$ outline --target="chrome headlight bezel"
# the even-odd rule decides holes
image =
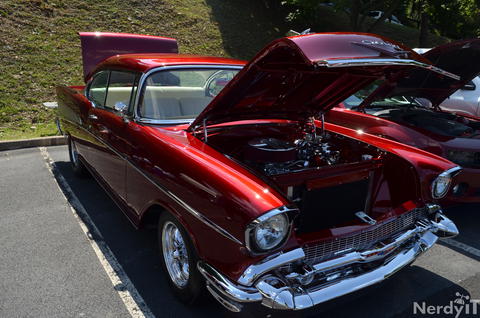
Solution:
[[[434,199],[439,199],[444,198],[449,191],[451,187],[452,182],[452,178],[456,175],[461,171],[461,167],[457,166],[455,167],[447,170],[438,175],[433,181],[431,185],[431,194]],[[442,182],[443,186],[441,187],[439,191],[439,186]]]
[[[294,215],[297,210],[283,206],[272,210],[264,214],[253,221],[248,225],[245,231],[245,239],[246,247],[251,254],[256,255],[264,254],[279,248],[279,247],[283,246],[290,236],[291,231],[292,227],[292,223]],[[256,239],[255,234],[256,231],[261,224],[263,224],[273,217],[277,217],[280,216],[284,217],[286,224],[286,229],[281,240],[280,240],[274,245],[268,248],[264,249],[260,247]]]

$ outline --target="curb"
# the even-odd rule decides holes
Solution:
[[[27,139],[18,140],[0,141],[0,151],[11,150],[23,148],[40,147],[52,146],[61,145],[66,145],[66,138],[63,136],[53,136],[51,137],[46,137]]]

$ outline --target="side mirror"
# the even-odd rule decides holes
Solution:
[[[123,114],[127,112],[128,107],[124,102],[120,101],[114,104],[114,109],[115,111]]]
[[[470,82],[464,85],[461,89],[464,90],[470,90],[472,91],[476,89],[476,85],[471,81]]]

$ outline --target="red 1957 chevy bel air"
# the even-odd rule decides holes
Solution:
[[[458,234],[455,224],[446,217],[437,203],[451,188],[452,178],[461,169],[450,161],[415,148],[376,136],[324,122],[324,114],[346,98],[379,78],[414,68],[425,68],[442,76],[459,78],[455,75],[430,65],[424,58],[402,45],[376,35],[343,33],[306,35],[280,39],[270,44],[248,63],[231,59],[177,54],[176,40],[161,37],[108,33],[81,33],[86,86],[58,87],[59,126],[68,139],[71,163],[76,174],[92,173],[137,228],[151,222],[157,225],[161,261],[173,292],[186,303],[192,303],[205,288],[227,309],[238,312],[249,303],[257,302],[274,309],[295,310],[304,309],[379,282],[411,263],[441,238]]]

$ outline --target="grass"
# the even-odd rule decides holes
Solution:
[[[0,140],[27,138],[58,134],[54,123],[55,111],[44,107],[41,103],[55,100],[54,89],[56,85],[68,85],[83,84],[78,31],[103,31],[136,33],[169,36],[178,39],[181,53],[187,53],[226,56],[247,59],[272,40],[282,36],[290,28],[301,29],[283,20],[285,13],[277,7],[265,8],[264,1],[254,0],[128,0],[1,0],[0,5]],[[346,17],[331,11],[319,11],[319,24],[312,29],[316,31],[341,31],[348,30]],[[418,37],[418,30],[384,24],[378,32],[411,45],[411,40]]]

